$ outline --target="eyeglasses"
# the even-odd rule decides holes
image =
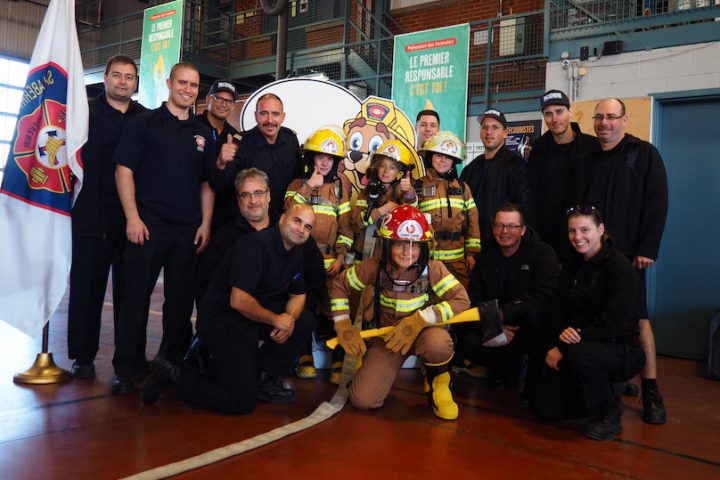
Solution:
[[[247,201],[248,200],[252,197],[256,199],[260,198],[268,192],[267,188],[266,190],[257,190],[253,192],[242,192],[238,194],[238,198],[239,197],[243,200]]]
[[[617,120],[623,117],[625,115],[620,115],[610,114],[606,115],[598,114],[597,114],[592,117],[592,119],[597,122],[602,122],[603,120],[607,120],[608,122],[612,122]]]
[[[493,223],[492,226],[493,230],[500,231],[504,230],[502,229],[507,229],[507,231],[512,233],[516,231],[516,230],[525,226],[526,225],[496,223]]]
[[[210,97],[221,105],[228,106],[234,105],[235,101],[234,99],[228,99],[221,97],[218,96],[214,94],[210,96]]]
[[[566,215],[569,216],[576,213],[583,215],[596,215],[600,217],[598,210],[593,206],[589,205],[577,205],[566,210]]]

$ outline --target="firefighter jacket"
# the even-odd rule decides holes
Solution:
[[[431,223],[434,231],[435,245],[431,253],[432,258],[448,263],[460,261],[464,259],[467,254],[474,254],[480,251],[481,246],[478,211],[469,186],[460,179],[445,179],[440,177],[435,170],[430,168],[425,176],[417,181],[419,201],[417,206],[423,213],[431,215]]]
[[[364,248],[366,232],[368,228],[372,228],[375,232],[383,216],[378,209],[391,201],[399,205],[406,204],[417,207],[417,197],[412,193],[412,198],[406,199],[399,183],[396,183],[379,197],[375,205],[370,205],[366,189],[359,193],[351,214],[352,222],[359,232],[355,239],[354,249],[361,259]],[[378,256],[380,248],[379,238],[375,235],[372,236],[376,239],[374,256]],[[370,214],[368,214],[368,208],[370,208]]]
[[[403,318],[429,306],[434,311],[437,323],[444,322],[470,307],[468,296],[466,291],[454,276],[450,274],[442,262],[431,260],[419,278],[414,268],[398,271],[389,267],[389,277],[384,271],[380,271],[380,259],[373,258],[361,262],[348,269],[334,279],[330,292],[332,317],[338,320],[350,315],[349,298],[353,291],[359,292],[368,287],[380,286],[379,298],[380,312],[378,317],[380,326],[391,326],[396,324]],[[373,305],[362,305],[364,314],[363,321],[370,323],[373,318],[375,300],[371,294],[362,296]]]
[[[285,195],[285,210],[296,203],[310,204],[316,215],[316,220],[312,231],[312,235],[323,255],[326,269],[330,268],[340,254],[345,255],[352,246],[352,232],[350,226],[350,193],[348,189],[341,188],[340,181],[328,182],[319,187],[314,189],[308,185],[305,179],[298,178],[291,182]]]

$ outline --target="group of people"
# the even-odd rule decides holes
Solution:
[[[148,110],[130,99],[137,85],[137,67],[129,57],[115,56],[106,64],[104,93],[90,101],[90,134],[82,153],[86,180],[73,210],[73,262],[71,270],[68,342],[75,377],[94,378],[105,286],[112,266],[115,341],[113,395],[129,395],[143,376],[142,402],[154,404],[165,387],[174,386],[179,396],[193,405],[225,413],[251,414],[259,401],[282,403],[295,401],[295,391],[282,380],[294,370],[300,378],[315,378],[311,340],[337,335],[340,347],[333,359],[332,380],[339,384],[343,352],[361,361],[350,386],[350,402],[358,409],[378,409],[388,397],[396,374],[410,354],[423,361],[425,391],[434,415],[449,421],[459,416],[451,391],[451,368],[511,384],[526,370],[523,397],[547,420],[592,415],[587,435],[596,439],[611,439],[620,431],[620,390],[634,387],[625,382],[642,370],[643,418],[650,423],[665,423],[665,410],[656,383],[654,344],[644,299],[644,270],[656,260],[667,208],[667,188],[662,160],[653,146],[624,132],[627,119],[624,103],[612,98],[599,103],[593,116],[597,138],[578,131],[565,93],[550,90],[540,99],[548,131],[534,143],[527,161],[505,147],[508,125],[504,113],[492,108],[479,117],[484,151],[458,174],[465,157],[465,143],[452,132],[441,131],[438,112],[423,109],[417,116],[418,150],[398,139],[384,142],[371,155],[367,187],[351,203],[351,188],[338,169],[346,150],[343,130],[331,125],[316,130],[301,146],[294,132],[282,125],[285,115],[281,98],[267,93],[257,100],[254,129],[239,133],[226,121],[238,96],[231,81],[217,80],[208,91],[206,112],[195,117],[191,113],[199,92],[200,74],[191,63],[173,65],[167,84],[170,95],[160,108]],[[151,363],[145,356],[149,301],[161,270],[165,292],[160,351]],[[475,305],[481,321],[449,329],[444,322]],[[384,338],[362,339],[362,329],[394,326]],[[413,180],[411,173],[418,154],[424,162],[427,174]],[[499,330],[490,333],[492,320],[499,320]],[[197,306],[195,332],[190,317]]]

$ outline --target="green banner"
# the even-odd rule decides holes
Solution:
[[[464,140],[465,136],[467,105],[467,90],[469,43],[469,24],[463,24],[395,36],[392,85],[392,100],[414,121],[416,114],[423,109],[433,109],[439,113],[441,121],[440,130],[451,131]]]
[[[183,7],[183,0],[178,0],[149,8],[144,10],[144,17],[141,52],[140,71],[139,100],[144,106],[150,109],[159,107],[168,97],[168,91],[166,81],[173,65],[179,61],[182,41]]]

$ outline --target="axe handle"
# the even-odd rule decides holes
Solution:
[[[444,322],[435,324],[433,325],[444,325],[468,322],[480,321],[480,316],[478,308],[476,307],[464,311]],[[386,326],[386,327],[363,330],[359,333],[363,339],[366,339],[376,337],[383,336],[391,332],[396,327],[392,326]],[[329,348],[334,350],[338,344],[338,340],[336,336],[325,343]]]

